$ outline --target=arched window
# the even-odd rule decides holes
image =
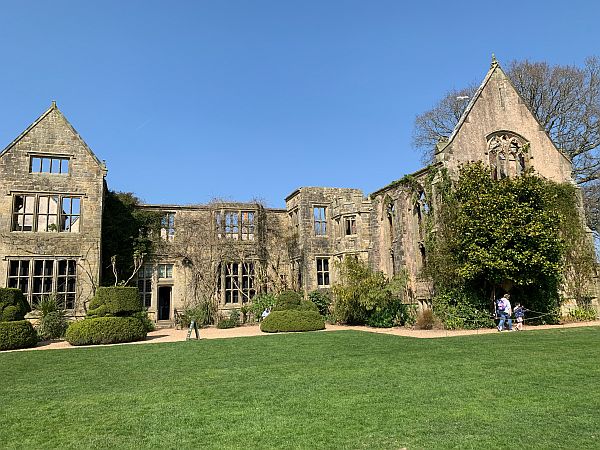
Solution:
[[[488,160],[490,166],[493,179],[501,179],[507,177],[512,177],[521,175],[526,169],[526,165],[528,144],[523,138],[514,133],[502,131],[494,133],[488,137]]]

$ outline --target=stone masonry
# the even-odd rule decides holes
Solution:
[[[305,290],[328,289],[338,280],[337,263],[350,254],[390,277],[403,272],[408,276],[407,298],[425,309],[432,294],[432,286],[421,274],[427,259],[425,241],[424,218],[433,206],[426,203],[425,188],[436,170],[445,169],[451,178],[456,176],[461,164],[480,160],[492,167],[492,177],[516,176],[532,167],[542,177],[559,182],[572,182],[570,161],[553,143],[518,94],[495,60],[479,89],[471,100],[452,135],[438,145],[434,164],[365,196],[358,188],[301,187],[286,197],[286,209],[266,208],[256,203],[214,202],[204,205],[144,205],[140,207],[161,212],[164,217],[160,238],[156,239],[158,251],[138,273],[138,284],[143,302],[157,321],[172,322],[179,311],[201,299],[213,298],[221,311],[239,308],[250,301],[255,293],[288,289]],[[106,170],[54,104],[0,154],[0,184],[3,194],[0,200],[0,285],[21,287],[32,302],[44,295],[55,294],[70,310],[81,311],[99,282],[101,221]]]

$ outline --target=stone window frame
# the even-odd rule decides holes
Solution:
[[[154,273],[155,273],[153,264],[144,264],[139,270],[137,274],[137,280],[138,290],[140,295],[140,299],[145,308],[149,309],[152,305],[152,295],[153,289]]]
[[[296,206],[290,210],[288,214],[289,216],[293,231],[297,234],[299,234],[299,227],[300,223],[299,218],[299,210],[298,206]]]
[[[528,154],[530,145],[529,141],[517,133],[507,130],[500,130],[486,135],[486,153],[491,172],[491,176],[495,181],[503,178],[518,176],[525,172],[528,168]]]
[[[82,233],[82,213],[84,200],[84,196],[80,194],[66,193],[36,192],[12,192],[11,211],[11,224],[10,231],[22,233]],[[55,198],[57,207],[55,214],[50,211],[50,198]],[[19,229],[19,227],[25,228],[28,216],[31,220],[31,230]],[[22,210],[17,209],[17,198],[23,197]],[[40,199],[47,199],[45,212],[39,207],[45,203]],[[50,223],[50,217],[56,216],[56,223]],[[45,229],[41,229],[40,225],[44,223],[45,217]],[[72,209],[74,204],[78,204],[76,209]],[[68,204],[68,211],[63,210]],[[71,226],[77,222],[77,227]],[[31,208],[27,205],[33,203]],[[21,217],[21,225],[18,224]]]
[[[232,306],[248,304],[253,299],[256,294],[256,261],[251,259],[240,261],[225,261],[217,265],[217,293],[219,297],[219,303],[224,306]]]
[[[219,239],[223,238],[241,241],[255,241],[257,222],[257,211],[252,209],[236,209],[224,208],[216,211],[215,210],[214,219],[216,234]]]
[[[358,234],[357,229],[357,214],[343,215],[343,236],[348,237],[356,236]]]
[[[175,217],[176,213],[172,211],[165,211],[161,219],[161,226],[160,233],[161,239],[165,241],[170,242],[174,241],[175,233]]]
[[[21,257],[8,257],[6,287],[20,288],[32,309],[45,296],[55,296],[60,307],[66,310],[75,310],[77,298],[78,259],[73,257],[33,257],[29,258]],[[47,270],[50,265],[52,270]],[[36,289],[36,285],[41,287]]]
[[[58,154],[32,153],[28,155],[29,157],[29,173],[34,174],[42,174],[59,175],[63,176],[71,174],[71,160],[74,158],[70,155]]]
[[[318,237],[327,237],[327,206],[320,204],[313,204],[313,227],[314,235]]]
[[[326,288],[330,287],[331,277],[330,256],[315,256],[316,272],[317,286],[320,288]]]
[[[166,263],[160,262],[162,263],[157,264],[157,274],[158,280],[170,280],[174,278],[174,266],[176,266],[172,263]]]
[[[255,236],[255,227],[256,211],[250,210],[241,210],[239,224],[240,222],[240,236],[242,241],[253,241]]]

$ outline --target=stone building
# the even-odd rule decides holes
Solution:
[[[495,178],[515,176],[532,167],[541,176],[557,182],[572,182],[570,161],[552,142],[494,59],[491,67],[449,138],[437,146],[434,164],[367,195],[356,189],[320,187],[301,187],[286,197],[286,209],[264,208],[261,204],[220,202],[196,206],[166,205],[141,205],[164,216],[156,254],[138,272],[138,285],[143,301],[156,320],[170,322],[178,311],[199,299],[213,298],[222,310],[238,308],[250,301],[256,292],[286,289],[311,290],[329,288],[337,280],[336,263],[348,255],[364,260],[373,268],[391,277],[402,272],[408,276],[407,292],[409,300],[426,307],[432,293],[430,283],[421,276],[427,257],[424,222],[431,205],[427,204],[425,190],[427,185],[435,186],[434,174],[442,167],[454,178],[461,164],[479,160],[489,165]],[[101,221],[106,169],[54,105],[50,108],[0,154],[0,183],[5,193],[0,202],[0,285],[22,288],[32,303],[44,295],[56,293],[65,307],[81,310],[99,281]]]
[[[88,300],[99,282],[103,198],[105,187],[106,167],[94,154],[66,119],[53,102],[51,107],[0,153],[0,268],[0,286],[20,288],[30,303],[34,304],[44,296],[55,294],[60,304],[70,311],[83,307],[81,302]]]

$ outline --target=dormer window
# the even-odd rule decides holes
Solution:
[[[69,158],[56,157],[52,156],[31,156],[30,161],[30,173],[40,173],[63,174],[65,175],[69,173]]]

